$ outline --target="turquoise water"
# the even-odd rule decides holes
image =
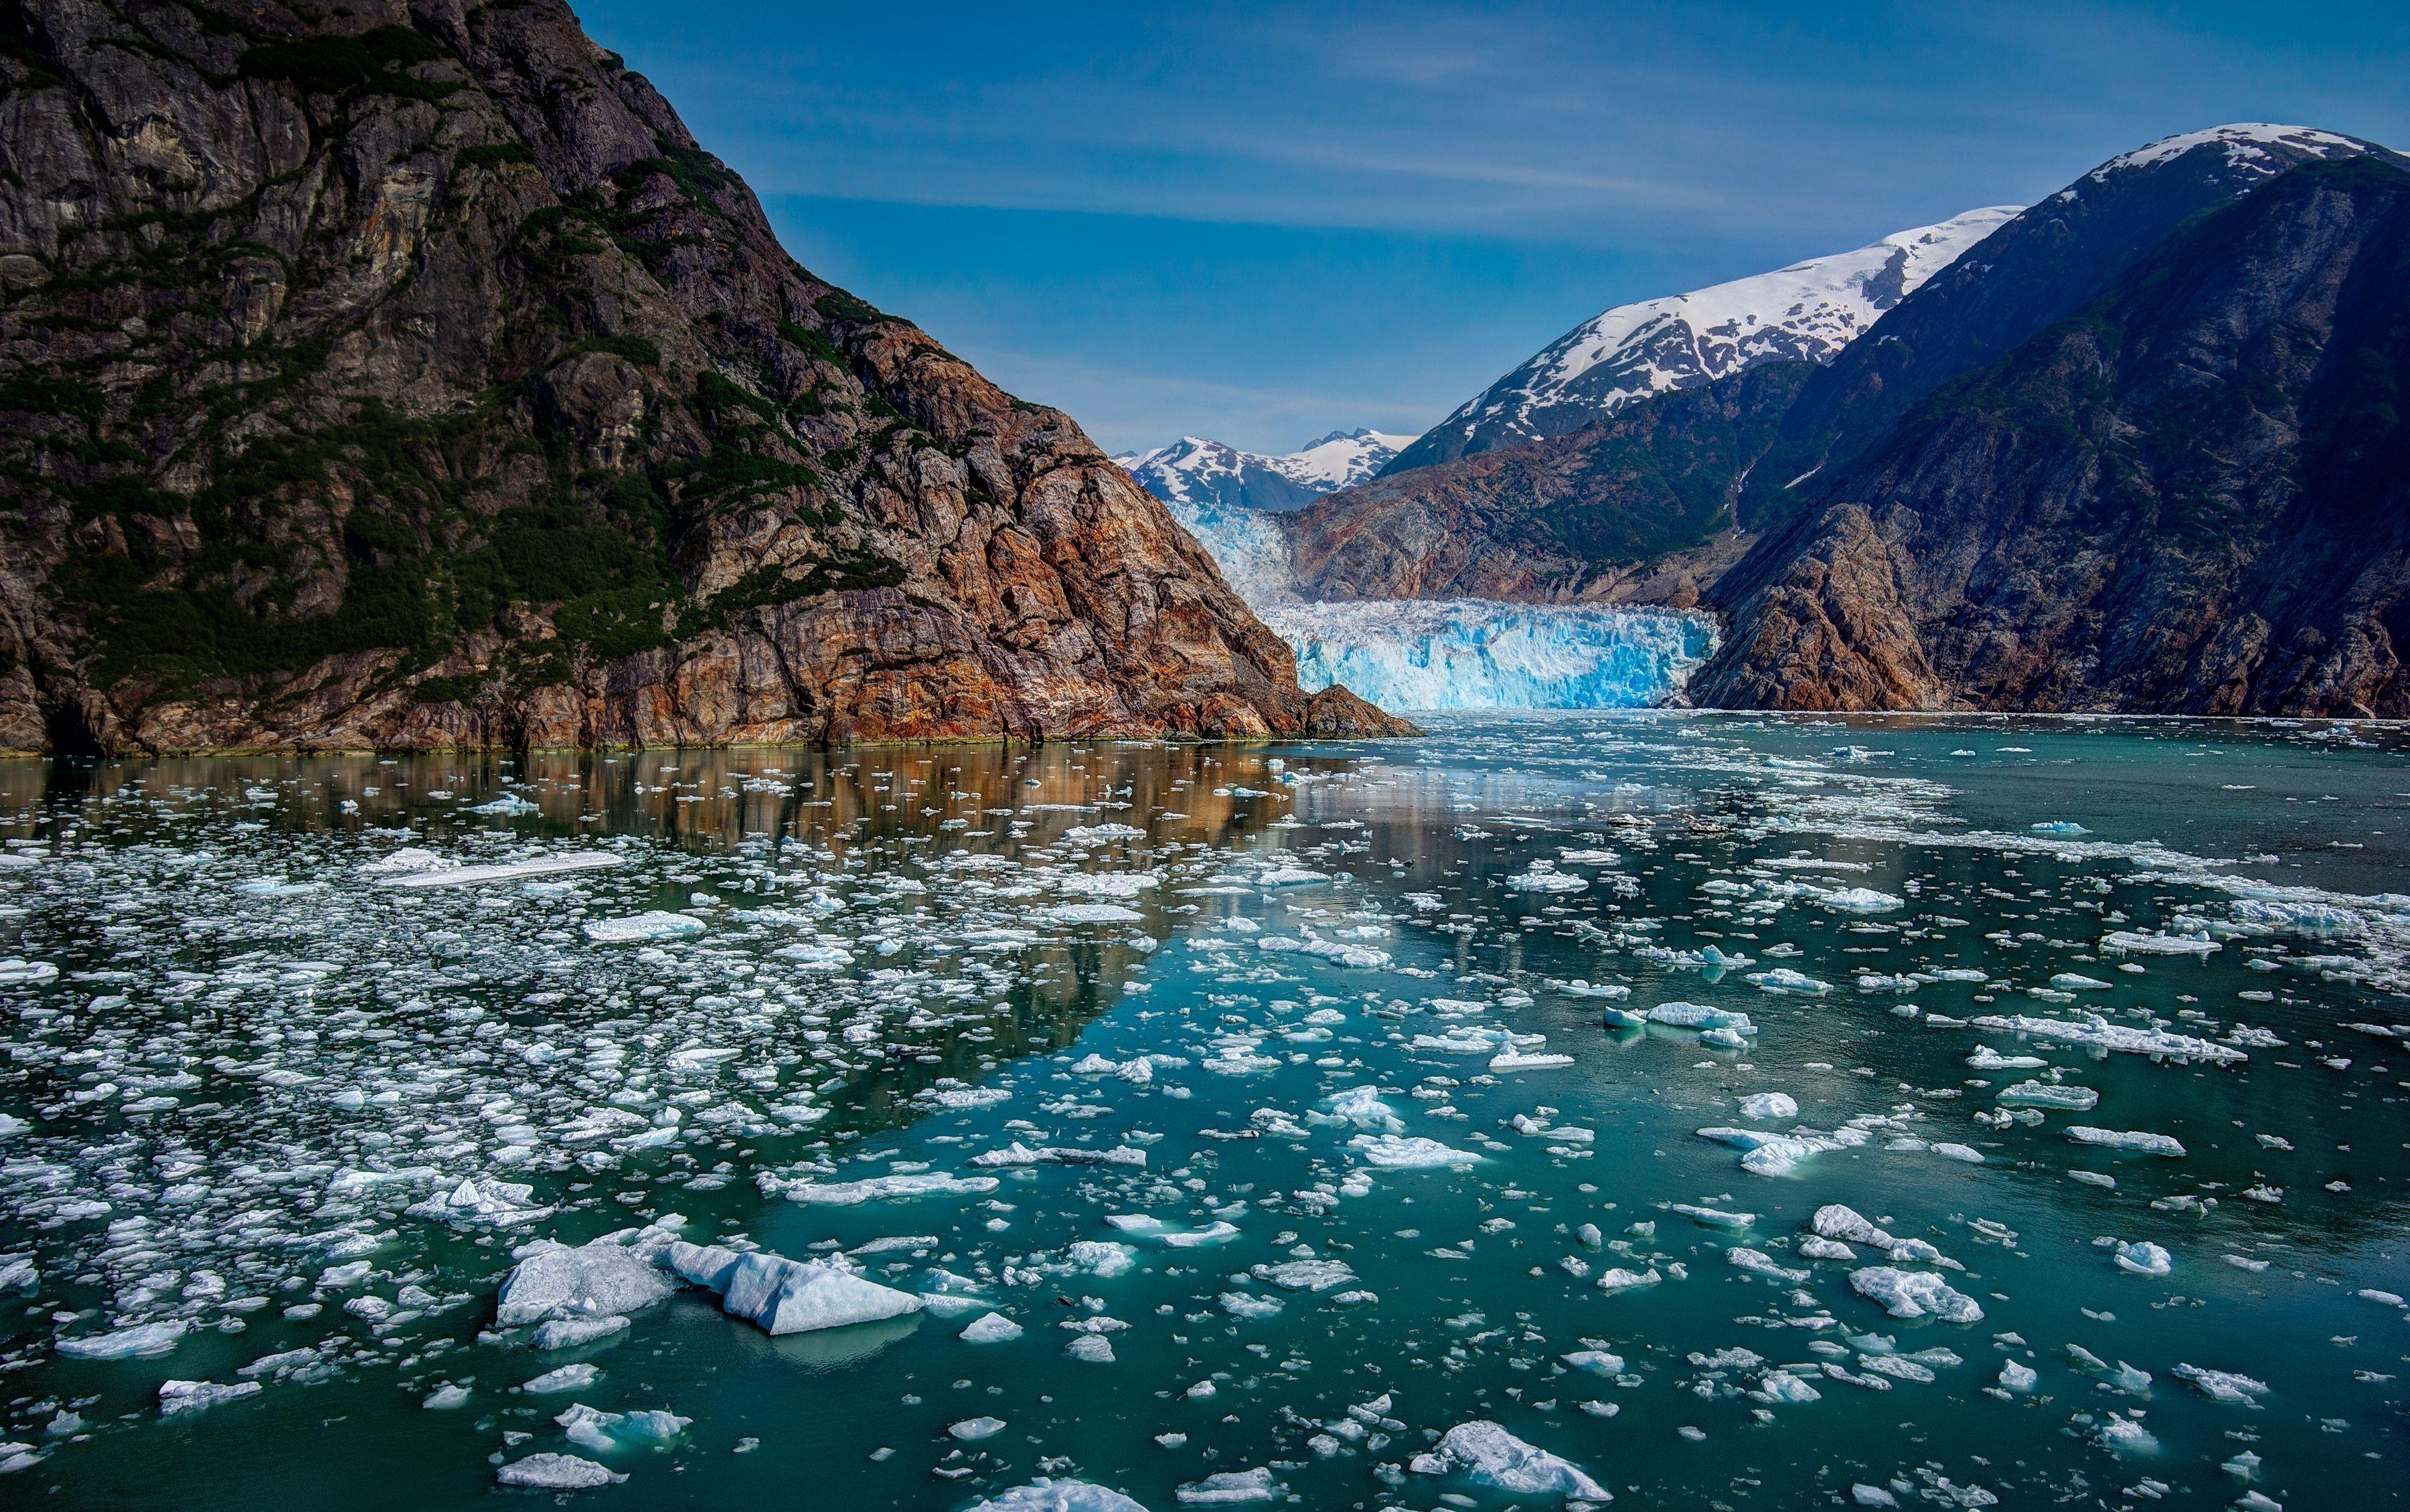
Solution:
[[[2363,1506],[2400,1501],[2405,1146],[2410,921],[2401,847],[2410,773],[2393,736],[2193,722],[1778,720],[1647,714],[1445,720],[1428,742],[1241,748],[1093,744],[1034,750],[736,751],[613,758],[230,760],[0,769],[1,1008],[0,1261],[33,1267],[0,1325],[10,1500],[55,1506],[440,1506],[545,1494],[496,1489],[499,1465],[573,1453],[628,1479],[573,1495],[591,1504],[961,1508],[1048,1476],[1114,1489],[1144,1505],[1549,1506],[1422,1456],[1451,1428],[1489,1420],[1636,1506],[1941,1505]],[[892,1321],[773,1338],[688,1287],[597,1344],[546,1352],[494,1315],[515,1248],[669,1222],[685,1237],[803,1258],[852,1250],[864,1276],[939,1301]],[[1941,1279],[1982,1320],[1895,1319],[1850,1281],[1878,1266]],[[1973,1021],[2090,1015],[2112,1030],[2191,1037],[2182,1055],[2118,1053]],[[578,1444],[556,1420],[574,1403],[690,1418],[673,1439]],[[1378,1114],[1315,1122],[1357,1087],[1455,1164],[1380,1166]],[[833,1207],[783,1194],[893,1174],[954,1176],[956,1191]],[[1823,1258],[1808,1225],[1836,1203],[1916,1248]],[[1748,1015],[1735,1049],[1681,1028],[1602,1025],[1675,1001]],[[155,1358],[67,1359],[55,1346],[143,1325],[182,1325]],[[527,1186],[479,1224],[426,1205],[466,1179]],[[1712,1127],[1800,1139],[1787,1173],[1757,1174]],[[261,1387],[201,1409],[161,1413],[167,1380]],[[2086,1112],[2001,1103],[2025,1081],[2097,1092]],[[1184,1504],[1215,1476],[1257,1472],[1271,1502]],[[2181,1156],[2076,1143],[2069,1126],[2170,1137]],[[979,1164],[1017,1142],[1132,1163]],[[493,881],[425,887],[423,867],[521,864]],[[1008,1343],[957,1337],[990,1310],[1023,1326]],[[523,1383],[582,1363],[590,1383],[539,1396]],[[1795,1114],[1745,1115],[1761,1094],[1791,1098]],[[1980,1046],[2039,1068],[1972,1067]]]

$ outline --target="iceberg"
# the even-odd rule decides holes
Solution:
[[[1117,1491],[1085,1481],[1039,1478],[1029,1484],[1017,1487],[973,1504],[964,1512],[1148,1512],[1140,1504]]]
[[[719,1273],[725,1276],[723,1311],[753,1322],[775,1336],[887,1319],[922,1310],[921,1298],[863,1278],[832,1258],[801,1263],[758,1251],[740,1257],[734,1265]]]

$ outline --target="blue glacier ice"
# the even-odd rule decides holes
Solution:
[[[1456,600],[1265,603],[1257,614],[1297,651],[1299,686],[1312,692],[1337,682],[1385,708],[1409,710],[1640,708],[1665,702],[1714,649],[1715,628],[1702,617],[1660,610],[1575,607]]]
[[[1299,685],[1311,692],[1336,683],[1386,708],[1408,710],[1643,708],[1668,701],[1715,648],[1715,628],[1706,617],[1662,610],[1523,604],[1475,600],[1306,603],[1294,590],[1285,539],[1275,520],[1243,505],[1171,504],[1171,511],[1215,559],[1234,589],[1297,653]]]

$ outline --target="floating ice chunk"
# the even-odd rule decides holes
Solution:
[[[1851,1272],[1851,1285],[1860,1294],[1880,1303],[1894,1317],[1908,1318],[1934,1316],[1951,1323],[1970,1324],[1982,1321],[1983,1314],[1974,1300],[1953,1289],[1938,1274],[1905,1272],[1887,1266],[1864,1268]]]
[[[1106,1241],[1077,1241],[1067,1247],[1065,1258],[1075,1268],[1091,1272],[1102,1279],[1111,1279],[1128,1272],[1136,1263],[1136,1251],[1130,1245]]]
[[[1814,900],[1824,908],[1851,913],[1868,914],[1896,910],[1905,904],[1901,897],[1866,888],[1850,888],[1823,893]]]
[[[1251,1272],[1256,1278],[1292,1291],[1321,1292],[1348,1285],[1357,1279],[1356,1273],[1343,1262],[1328,1259],[1312,1258],[1255,1265]]]
[[[515,793],[506,792],[487,803],[469,807],[465,811],[470,813],[515,816],[541,812],[539,806]]]
[[[2172,1137],[2145,1131],[2119,1131],[2085,1126],[2071,1126],[2065,1130],[2068,1138],[2077,1143],[2092,1146],[2125,1150],[2169,1157],[2181,1157],[2187,1154],[2183,1144]]]
[[[740,1252],[715,1245],[699,1245],[675,1240],[666,1246],[661,1257],[661,1263],[688,1282],[724,1293],[736,1266],[744,1257]]]
[[[90,1359],[121,1359],[136,1358],[156,1358],[173,1351],[188,1325],[179,1318],[124,1327],[107,1333],[72,1339],[59,1338],[54,1345],[55,1352],[69,1358]]]
[[[1197,1482],[1177,1487],[1174,1495],[1183,1505],[1239,1505],[1270,1502],[1280,1498],[1285,1490],[1275,1481],[1270,1467],[1211,1475]]]
[[[497,1301],[497,1323],[505,1328],[550,1320],[585,1319],[633,1313],[667,1298],[676,1288],[647,1256],[608,1237],[576,1247],[548,1245],[524,1257],[504,1280]]]
[[[1025,1330],[1022,1325],[994,1312],[990,1312],[965,1328],[959,1336],[963,1341],[977,1345],[1009,1342],[1022,1336]]]
[[[1074,1338],[1066,1346],[1065,1353],[1071,1358],[1085,1363],[1111,1364],[1115,1362],[1115,1356],[1109,1340],[1100,1334],[1087,1333]]]
[[[1326,959],[1340,967],[1355,969],[1377,969],[1389,964],[1392,958],[1387,952],[1341,941],[1310,937],[1265,936],[1256,940],[1258,950],[1272,953],[1301,952]]]
[[[2054,975],[2050,980],[2050,986],[2066,991],[2087,991],[2109,990],[2112,984],[2091,977],[2070,972],[2062,972]]]
[[[1851,1485],[1851,1499],[1859,1506],[1895,1508],[1899,1505],[1897,1499],[1889,1489],[1863,1482],[1856,1482]],[[1975,752],[1970,751],[1953,751],[1953,755],[1973,756]]]
[[[405,857],[425,857],[429,852],[403,850],[387,856],[382,865],[361,869],[390,872],[383,885],[414,889],[472,885],[529,877],[615,867],[624,864],[623,857],[606,852],[573,852],[489,865],[430,865],[416,861],[406,866],[398,864]]]
[[[1809,1278],[1810,1272],[1805,1270],[1783,1267],[1766,1253],[1753,1248],[1736,1246],[1726,1250],[1725,1258],[1734,1268],[1790,1284],[1803,1283]]]
[[[1564,1068],[1575,1064],[1575,1058],[1569,1054],[1509,1051],[1493,1055],[1488,1069],[1493,1072]]]
[[[1813,1138],[1735,1127],[1706,1127],[1696,1130],[1700,1136],[1746,1150],[1741,1162],[1743,1169],[1756,1175],[1773,1176],[1787,1174],[1808,1157],[1839,1147],[1834,1141],[1820,1137]]]
[[[1046,916],[1054,923],[1079,924],[1141,923],[1145,916],[1140,912],[1121,905],[1091,902],[1079,904],[1061,905],[1049,909]]]
[[[2005,1359],[2002,1364],[1997,1379],[1998,1385],[2003,1388],[2011,1392],[2024,1393],[2033,1390],[2039,1380],[2038,1372],[2013,1359]]]
[[[1513,891],[1567,894],[1588,890],[1590,885],[1589,879],[1558,871],[1552,862],[1535,859],[1525,872],[1507,879],[1503,885]]]
[[[51,963],[10,957],[0,960],[0,985],[19,985],[38,983],[51,981],[58,976],[58,967]]]
[[[2078,836],[2091,833],[2084,825],[2069,821],[2046,821],[2035,822],[2028,826],[2030,833],[2054,836]]]
[[[1765,992],[1802,996],[1822,996],[1832,991],[1830,984],[1788,967],[1778,967],[1767,971],[1749,974],[1745,979]]]
[[[1456,1149],[1427,1138],[1411,1136],[1358,1134],[1347,1141],[1348,1147],[1357,1151],[1364,1163],[1386,1169],[1419,1169],[1469,1165],[1482,1160],[1482,1156]]]
[[[1996,1094],[1996,1101],[2005,1104],[2079,1112],[2089,1111],[2098,1103],[2099,1096],[2096,1090],[2082,1086],[2048,1083],[2031,1080],[2004,1088]]]
[[[2226,1045],[2164,1030],[2143,1029],[2111,1023],[2097,1013],[2082,1023],[2022,1015],[1979,1017],[1970,1021],[1975,1027],[2008,1031],[2115,1051],[2156,1055],[2178,1055],[2215,1062],[2238,1062],[2249,1059],[2244,1053]]]
[[[598,1368],[590,1363],[573,1363],[541,1374],[523,1383],[521,1389],[529,1393],[544,1395],[584,1389],[593,1385],[601,1374]]]
[[[1808,1259],[1851,1261],[1856,1258],[1855,1251],[1847,1244],[1815,1235],[1810,1235],[1799,1241],[1795,1246],[1796,1253]]]
[[[207,1408],[224,1402],[258,1394],[264,1388],[259,1381],[253,1380],[233,1384],[171,1379],[162,1383],[158,1389],[159,1410],[163,1416]]]
[[[1565,1354],[1561,1357],[1564,1363],[1573,1369],[1603,1376],[1614,1376],[1624,1373],[1625,1362],[1622,1357],[1597,1348],[1588,1348]]]
[[[1670,1211],[1688,1216],[1700,1226],[1732,1231],[1736,1231],[1753,1225],[1756,1217],[1754,1214],[1732,1212],[1699,1205],[1677,1203],[1670,1206]]]
[[[1040,1477],[1030,1484],[1015,1488],[972,1505],[964,1512],[1148,1512],[1144,1506],[1125,1495],[1093,1483]]]
[[[978,1195],[995,1190],[999,1179],[990,1176],[957,1177],[940,1171],[893,1174],[848,1183],[780,1182],[767,1176],[761,1180],[766,1190],[773,1186],[789,1200],[813,1205],[855,1206],[868,1201],[937,1195]]]
[[[2223,949],[2222,943],[2210,938],[2206,933],[2177,935],[2119,930],[2103,935],[2098,947],[2104,952],[2173,955],[2196,954],[2205,957]]]
[[[969,1158],[968,1164],[981,1168],[1024,1167],[1043,1164],[1082,1164],[1145,1166],[1146,1151],[1133,1146],[1051,1146],[1032,1148],[1014,1141],[1002,1150],[988,1151]]]
[[[469,1388],[454,1383],[447,1383],[427,1396],[422,1402],[422,1407],[428,1410],[453,1410],[467,1404],[472,1397]]]
[[[1805,1404],[1822,1400],[1822,1393],[1788,1370],[1778,1368],[1764,1373],[1755,1390],[1749,1393],[1755,1400],[1771,1404]]]
[[[1292,865],[1284,865],[1267,869],[1253,880],[1258,886],[1298,886],[1327,882],[1331,880],[1328,874]]]
[[[2139,1421],[2112,1413],[2102,1421],[2093,1434],[2094,1441],[2100,1447],[2112,1452],[2144,1454],[2156,1453],[2160,1443]]]
[[[642,942],[687,936],[703,932],[705,926],[703,921],[687,914],[655,910],[627,918],[588,922],[582,928],[588,939],[601,943]]]
[[[1728,1028],[1753,1035],[1756,1027],[1746,1013],[1682,1001],[1659,1003],[1648,1010],[1646,1015],[1649,1022],[1678,1028],[1720,1029]]]
[[[1740,1103],[1740,1116],[1754,1119],[1787,1119],[1796,1117],[1799,1110],[1796,1100],[1786,1093],[1761,1093],[1745,1097]]]
[[[886,1319],[920,1311],[923,1304],[918,1296],[876,1283],[852,1272],[840,1259],[829,1258],[800,1262],[760,1251],[743,1256],[727,1276],[723,1311],[752,1322],[775,1336]]]
[[[1270,1316],[1282,1311],[1284,1304],[1279,1298],[1262,1297],[1241,1291],[1224,1291],[1217,1298],[1218,1304],[1233,1316],[1249,1319],[1258,1319]]]
[[[2219,1403],[2233,1405],[2257,1406],[2256,1398],[2269,1393],[2271,1388],[2267,1384],[2241,1374],[2210,1370],[2185,1363],[2180,1363],[2172,1369],[2175,1375],[2191,1383],[2204,1394]]]
[[[626,1482],[628,1475],[613,1472],[601,1463],[576,1456],[545,1452],[533,1454],[498,1468],[496,1480],[503,1486],[551,1490],[575,1490]]]
[[[2117,1244],[2114,1260],[2119,1268],[2129,1272],[2153,1277],[2166,1276],[2171,1272],[2171,1258],[2164,1247],[2149,1241]]]
[[[1378,1089],[1371,1085],[1354,1086],[1323,1100],[1323,1112],[1309,1112],[1306,1116],[1309,1123],[1330,1123],[1394,1134],[1403,1132],[1405,1125],[1382,1098]]]
[[[975,1442],[989,1438],[1003,1431],[1007,1425],[1003,1419],[983,1416],[956,1422],[949,1426],[949,1434],[957,1441]]]
[[[455,1187],[404,1210],[411,1215],[436,1219],[457,1226],[514,1227],[541,1220],[555,1211],[552,1207],[531,1205],[532,1185],[480,1177],[464,1179]]]
[[[1653,1267],[1643,1273],[1621,1268],[1611,1268],[1602,1272],[1595,1283],[1599,1289],[1611,1292],[1659,1285],[1662,1278]]]
[[[1517,1495],[1556,1494],[1595,1502],[1611,1501],[1611,1493],[1575,1464],[1515,1436],[1494,1421],[1475,1420],[1453,1427],[1430,1452],[1415,1456],[1408,1468],[1417,1475],[1463,1474],[1469,1480]]]

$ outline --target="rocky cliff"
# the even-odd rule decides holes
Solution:
[[[1064,415],[1006,395],[918,328],[809,275],[782,253],[752,195],[557,0],[358,0],[331,8],[252,0],[7,0],[0,16],[0,748],[103,750],[1320,733],[1393,728],[1360,702],[1298,692],[1292,655],[1231,593],[1207,555]]]
[[[1816,502],[1767,535],[1710,593],[1733,627],[1720,652],[1691,684],[1698,703],[1782,708],[1982,708],[2410,717],[2410,432],[2403,400],[2410,371],[2410,172],[2389,155],[2367,154],[2300,165],[2138,256],[2092,304],[1924,400],[1818,490]]]

